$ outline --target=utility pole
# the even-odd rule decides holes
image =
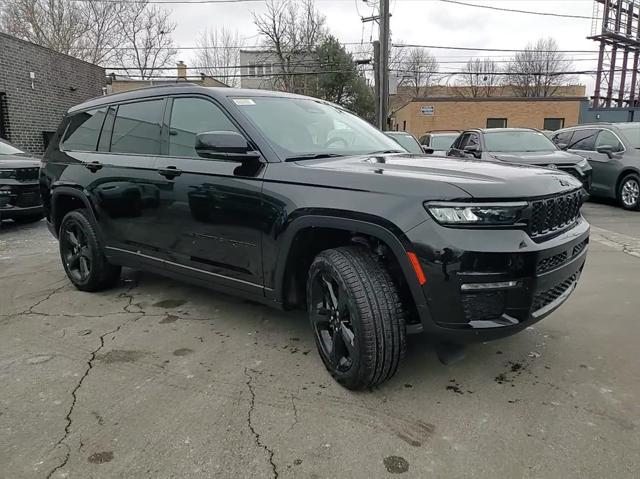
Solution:
[[[387,120],[388,116],[389,80],[390,27],[390,23],[389,0],[380,0],[379,8],[380,16],[379,41],[380,45],[380,57],[378,73],[379,75],[379,94],[378,98],[379,104],[379,128],[385,132],[388,128]]]
[[[376,40],[372,42],[373,44],[373,52],[374,64],[373,68],[374,74],[374,87],[375,109],[376,126],[380,129],[384,128],[383,127],[383,122],[381,121],[380,108],[380,80],[381,76],[380,71],[381,71],[380,64],[380,42]]]

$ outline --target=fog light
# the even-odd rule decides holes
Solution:
[[[461,291],[478,291],[496,289],[504,289],[513,288],[518,285],[518,281],[503,281],[505,282],[483,283],[468,283],[461,286]]]

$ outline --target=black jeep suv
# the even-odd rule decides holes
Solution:
[[[122,266],[144,269],[280,307],[307,309],[321,359],[338,382],[351,389],[361,389],[378,384],[393,376],[404,353],[407,333],[422,332],[438,343],[455,344],[496,339],[520,331],[555,310],[574,290],[585,261],[590,228],[579,212],[585,194],[578,180],[553,170],[453,158],[416,156],[401,151],[395,142],[359,118],[333,104],[311,98],[277,92],[206,88],[183,84],[140,90],[94,99],[69,110],[46,153],[40,180],[49,228],[59,240],[62,263],[72,283],[82,291],[96,291],[116,283]]]

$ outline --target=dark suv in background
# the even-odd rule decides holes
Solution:
[[[556,131],[551,137],[553,142],[561,149],[578,154],[586,158],[593,169],[591,195],[616,199],[623,208],[631,210],[640,210],[640,123],[630,123],[602,123],[578,126]]]
[[[485,160],[536,166],[555,169],[566,172],[580,180],[587,191],[590,190],[592,169],[588,162],[578,154],[562,151],[540,131],[526,128],[496,128],[492,129],[472,129],[463,132],[454,143],[447,154],[456,157],[470,157]]]
[[[11,219],[15,222],[22,223],[27,223],[41,220],[44,216],[38,183],[38,174],[40,166],[40,160],[33,157],[12,145],[5,140],[0,139],[0,222],[5,219]]]
[[[96,291],[117,283],[121,266],[144,269],[279,307],[306,309],[321,359],[338,383],[359,390],[379,384],[393,376],[405,352],[407,333],[423,333],[433,342],[450,345],[489,340],[514,334],[551,313],[564,302],[576,286],[586,258],[590,228],[579,212],[585,193],[579,180],[552,170],[468,160],[411,155],[373,126],[338,106],[317,99],[271,91],[182,85],[146,89],[99,98],[70,109],[47,150],[40,178],[49,228],[59,240],[62,263],[71,282],[82,291]]]

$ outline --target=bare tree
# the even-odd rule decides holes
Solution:
[[[427,50],[420,48],[412,48],[404,54],[393,60],[394,67],[398,69],[399,80],[398,85],[407,85],[412,87],[416,97],[424,95],[426,88],[436,83],[439,76],[438,71],[439,65],[435,57]]]
[[[155,5],[151,6],[144,2],[130,3],[130,7],[119,12],[120,26],[126,47],[116,50],[117,63],[130,75],[138,76],[147,80],[157,73],[157,69],[164,67],[172,63],[175,57],[176,51],[173,41],[172,34],[177,25],[169,20],[170,12]]]
[[[202,66],[202,73],[220,80],[233,87],[240,87],[240,79],[238,75],[241,71],[239,67],[240,61],[240,49],[243,43],[239,36],[237,31],[233,32],[222,27],[221,29],[206,29],[197,41],[198,49],[195,53],[195,61],[198,66]]]
[[[326,35],[325,18],[316,9],[313,0],[302,0],[298,3],[294,0],[268,0],[266,7],[267,11],[263,14],[253,13],[253,21],[259,33],[263,38],[264,44],[269,50],[268,55],[275,59],[275,69],[276,74],[274,87],[283,89],[287,91],[299,91],[306,80],[302,74],[314,62],[315,48]]]
[[[574,76],[570,72],[572,64],[558,49],[557,42],[552,38],[538,40],[535,44],[528,44],[522,52],[516,53],[506,70],[508,74],[508,82],[512,85],[515,95],[525,97],[544,97],[553,96],[559,87],[570,84],[574,81]]]
[[[0,11],[0,29],[14,36],[99,65],[107,65],[114,62],[137,73],[148,72],[149,67],[163,66],[172,60],[174,52],[171,34],[176,27],[168,20],[169,14],[166,10],[151,6],[144,0],[128,2],[118,2],[95,0],[76,2],[72,0],[1,0],[3,7]]]
[[[496,89],[500,84],[500,69],[497,63],[489,58],[479,59],[481,58],[475,58],[469,60],[465,66],[462,73],[458,78],[457,84],[462,88],[457,89],[458,94],[465,97],[490,97],[494,95]]]
[[[0,29],[14,36],[49,48],[65,54],[73,54],[80,40],[86,33],[89,27],[85,20],[84,12],[69,0],[3,0],[4,6],[0,11]]]

